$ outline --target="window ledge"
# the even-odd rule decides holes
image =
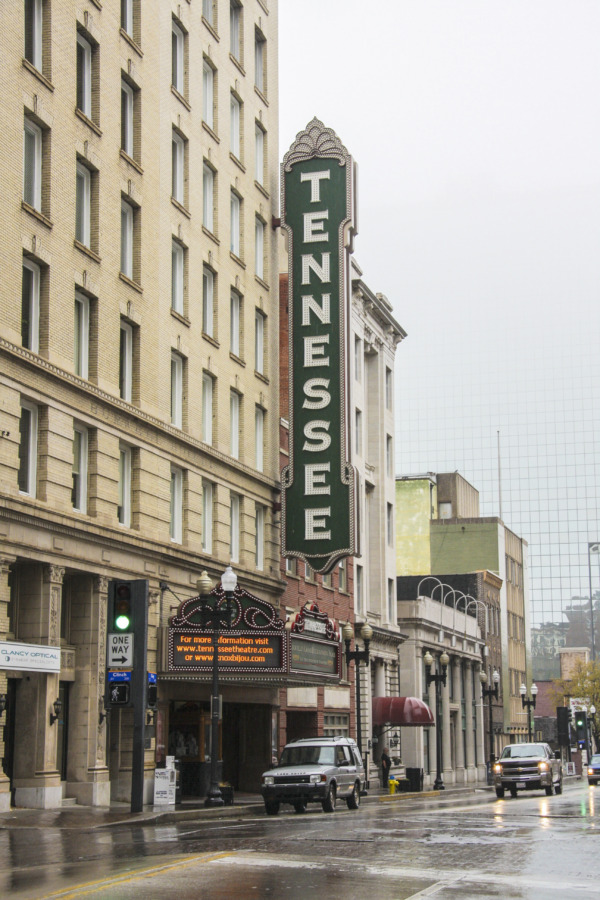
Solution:
[[[230,358],[241,366],[245,368],[246,364],[244,360],[238,356],[232,351],[230,351],[229,354]]]
[[[202,127],[215,141],[218,145],[220,143],[220,139],[214,130],[203,120],[202,123]]]
[[[203,331],[202,334],[202,338],[207,341],[216,348],[217,348],[221,347],[217,339]]]
[[[182,314],[171,308],[170,310],[171,316],[175,318],[179,322],[187,327],[191,327],[191,322],[189,318]]]
[[[31,206],[23,200],[21,204],[22,209],[32,216],[48,228],[51,229],[53,228],[53,222],[46,216],[42,213]]]
[[[119,279],[142,295],[143,289],[139,283],[134,281],[124,274],[125,273],[119,272]]]
[[[48,89],[53,92],[54,90],[54,86],[48,78],[40,71],[27,59],[23,58],[22,61],[23,67],[29,71],[35,77]]]
[[[204,16],[202,16],[202,21],[214,38],[220,43],[220,38],[217,32]]]
[[[254,375],[266,384],[270,384],[269,378],[262,373],[257,370],[254,370]]]
[[[176,88],[174,85],[171,85],[171,91],[178,100],[185,106],[188,111],[191,111],[191,106],[189,102],[185,98]]]
[[[143,174],[143,169],[140,164],[131,157],[122,149],[120,151],[120,157],[131,166],[140,174]]]
[[[230,158],[241,171],[242,173],[246,174],[246,168],[240,160],[234,153],[230,151],[229,156]]]
[[[244,269],[246,269],[246,265],[240,257],[236,255],[233,251],[230,250],[230,256],[232,260],[233,260]]]
[[[83,111],[76,107],[75,112],[76,117],[78,118],[99,136],[102,136],[102,132],[99,126],[90,119],[88,117]]]
[[[238,60],[230,51],[229,57],[232,62],[244,77],[246,76],[246,72],[240,60]]]
[[[189,219],[191,219],[191,212],[182,204],[173,197],[171,197],[171,201],[174,207],[180,211],[184,215]]]
[[[269,103],[264,93],[263,93],[255,84],[254,89],[255,92],[267,107],[269,106]]]
[[[130,35],[122,28],[120,28],[120,34],[123,39],[128,43],[141,58],[143,58],[143,52],[141,48],[134,38]]]
[[[257,275],[255,275],[255,279],[257,283],[261,285],[265,290],[270,292],[270,287],[269,285],[264,279]]]
[[[95,252],[90,248],[85,245],[76,239],[75,238],[74,243],[75,248],[96,262],[101,264],[101,257]]]
[[[202,228],[203,233],[208,237],[213,240],[216,245],[220,246],[220,241],[213,232],[209,230],[206,226],[203,225]]]
[[[267,189],[259,182],[255,179],[254,183],[256,188],[264,195],[266,199],[270,199],[270,195]]]

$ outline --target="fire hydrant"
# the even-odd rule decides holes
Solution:
[[[398,780],[394,779],[389,779],[388,781],[389,793],[393,795],[396,791],[398,784]]]

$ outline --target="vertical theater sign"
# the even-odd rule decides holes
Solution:
[[[350,460],[350,424],[347,405],[350,301],[349,261],[355,229],[355,164],[334,132],[314,118],[287,151],[282,164],[282,223],[289,240],[289,380],[290,436],[289,463],[282,471],[282,554],[303,560],[316,572],[329,573],[340,559],[356,554],[355,472]]]

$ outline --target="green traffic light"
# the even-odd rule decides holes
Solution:
[[[128,628],[130,624],[130,619],[128,615],[121,614],[116,617],[115,622],[116,627],[120,630],[124,630]]]

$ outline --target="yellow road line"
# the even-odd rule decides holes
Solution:
[[[39,900],[70,900],[97,892],[109,886],[128,883],[140,878],[151,878],[174,869],[180,870],[184,867],[199,863],[207,863],[234,855],[232,852],[224,852],[208,856],[200,854],[193,857],[181,857],[178,861],[166,865],[154,866],[147,869],[141,869],[120,876],[83,883],[79,885],[50,893],[39,898]]]

